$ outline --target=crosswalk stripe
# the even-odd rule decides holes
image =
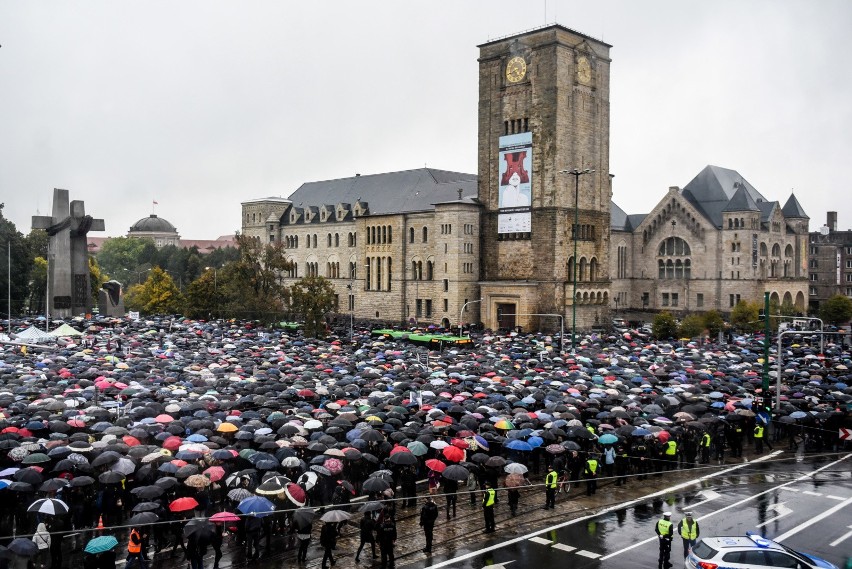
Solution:
[[[574,547],[559,543],[555,543],[552,547],[566,552],[571,552],[575,550],[576,548]]]
[[[530,540],[528,541],[533,541],[533,542],[541,544],[550,546],[553,542],[551,540],[539,537],[533,537],[528,539]]]
[[[602,556],[600,554],[583,550],[581,550],[576,552],[577,555],[579,555],[592,559],[596,559]]]

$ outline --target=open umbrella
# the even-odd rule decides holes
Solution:
[[[198,506],[198,502],[194,498],[190,497],[182,497],[172,501],[169,505],[169,510],[173,512],[179,512],[190,511],[194,509]]]
[[[305,491],[298,484],[292,483],[288,483],[285,487],[284,492],[288,499],[297,506],[304,506],[307,499]]]
[[[68,513],[69,509],[67,504],[61,500],[53,498],[45,498],[34,501],[28,508],[27,511],[31,513],[38,513],[48,515],[64,515]]]
[[[31,557],[36,555],[39,551],[38,546],[30,538],[14,538],[7,547],[12,552],[23,557]]]
[[[272,514],[275,509],[275,505],[267,499],[260,496],[252,496],[244,499],[238,504],[237,509],[242,513],[259,517],[263,517]]]
[[[459,481],[459,482],[467,480],[469,472],[466,468],[460,465],[454,464],[447,467],[442,474],[443,477],[449,480]]]
[[[239,516],[231,512],[225,511],[221,511],[223,512],[218,512],[212,516],[211,515],[210,521],[217,523],[237,522],[241,519]]]
[[[430,459],[425,462],[426,467],[432,470],[441,473],[445,470],[447,466],[444,462],[437,459]]]
[[[156,523],[159,519],[158,515],[151,511],[144,511],[135,514],[128,519],[127,524],[135,526],[140,525],[144,525]]]
[[[213,523],[205,519],[196,518],[191,520],[184,525],[183,533],[186,538],[193,536],[200,540],[211,540],[214,536],[216,529]]]
[[[85,552],[91,554],[97,554],[112,550],[114,548],[118,545],[118,540],[113,536],[99,536],[90,540],[86,545],[84,549]]]
[[[504,466],[504,471],[508,474],[518,474],[522,475],[528,472],[528,468],[524,465],[520,463],[510,463]]]
[[[337,523],[347,521],[351,518],[351,514],[342,510],[330,510],[321,516],[321,521],[326,522]]]

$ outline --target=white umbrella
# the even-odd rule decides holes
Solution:
[[[46,498],[37,500],[30,505],[27,511],[33,513],[40,513],[48,515],[63,515],[67,514],[69,509],[66,503],[61,500],[53,498]]]

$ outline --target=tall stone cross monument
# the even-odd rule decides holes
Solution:
[[[91,215],[86,215],[84,202],[80,200],[69,202],[69,190],[54,188],[52,216],[32,216],[32,229],[45,229],[49,236],[48,259],[49,314],[61,317],[67,317],[91,312],[92,304],[88,258],[87,235],[88,231],[105,231],[104,219],[93,219]]]

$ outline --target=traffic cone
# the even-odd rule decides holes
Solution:
[[[104,516],[100,515],[98,521],[97,527],[96,529],[100,531],[105,529],[103,521],[103,517]]]

